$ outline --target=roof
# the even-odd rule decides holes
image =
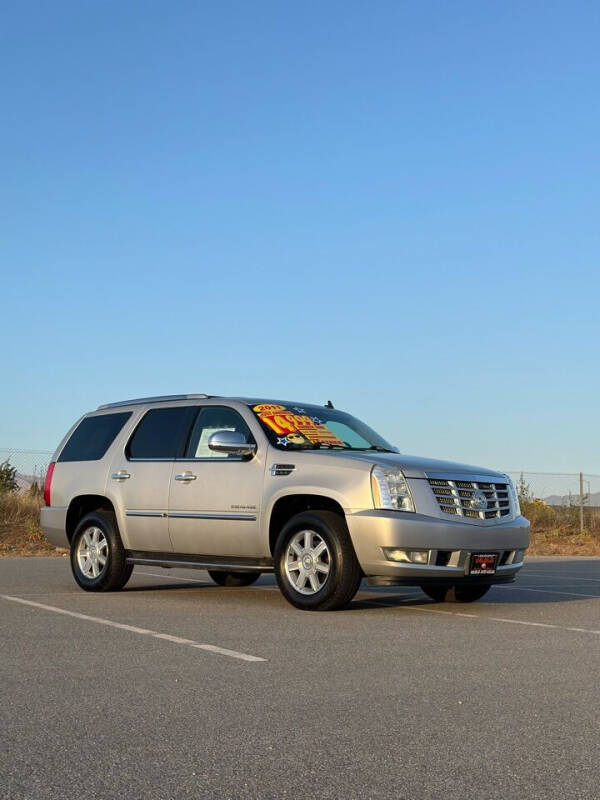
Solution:
[[[246,404],[251,407],[260,404],[275,404],[293,408],[301,408],[305,407],[316,408],[321,408],[327,406],[314,403],[303,403],[296,401],[289,401],[260,398],[234,397],[223,397],[219,395],[210,395],[202,393],[196,394],[180,394],[144,397],[108,403],[98,406],[97,410],[105,410],[105,409],[152,403],[168,402],[186,400],[191,400],[219,398],[238,401]]]

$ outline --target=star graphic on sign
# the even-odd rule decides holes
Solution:
[[[306,413],[305,410],[305,409],[298,407],[293,407],[293,410],[299,413],[303,413],[302,414]]]
[[[324,421],[317,417],[311,417],[311,419],[315,424],[319,425],[323,423],[323,422]]]
[[[288,446],[286,445],[288,444],[287,437],[278,437],[277,442],[278,445]]]

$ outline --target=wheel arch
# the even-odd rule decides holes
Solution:
[[[112,502],[106,497],[102,495],[92,494],[83,494],[72,498],[67,509],[65,529],[69,544],[81,519],[87,514],[96,511],[106,511],[110,512],[116,516],[115,508]]]
[[[330,495],[301,491],[294,491],[278,496],[272,504],[268,516],[269,553],[273,555],[277,537],[281,529],[290,518],[304,511],[330,511],[337,514],[345,521],[345,512],[340,500]]]

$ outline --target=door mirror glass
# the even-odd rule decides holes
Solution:
[[[248,442],[245,435],[241,432],[228,430],[219,430],[212,434],[208,441],[208,445],[209,449],[217,453],[232,454],[244,456],[250,455],[256,453],[256,444],[253,442]]]

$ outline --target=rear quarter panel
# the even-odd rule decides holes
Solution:
[[[92,413],[84,415],[73,425],[61,442],[53,456],[53,460],[56,461],[51,486],[51,502],[52,508],[58,507],[67,510],[73,499],[82,495],[96,495],[107,496],[107,486],[109,479],[109,469],[117,448],[123,448],[134,427],[139,420],[142,410],[135,408],[131,416],[101,459],[92,461],[59,461],[60,454],[73,432],[84,418],[91,416],[98,416],[104,413],[114,413],[114,409],[108,409],[104,412]],[[121,509],[115,505],[118,522],[121,522]]]

